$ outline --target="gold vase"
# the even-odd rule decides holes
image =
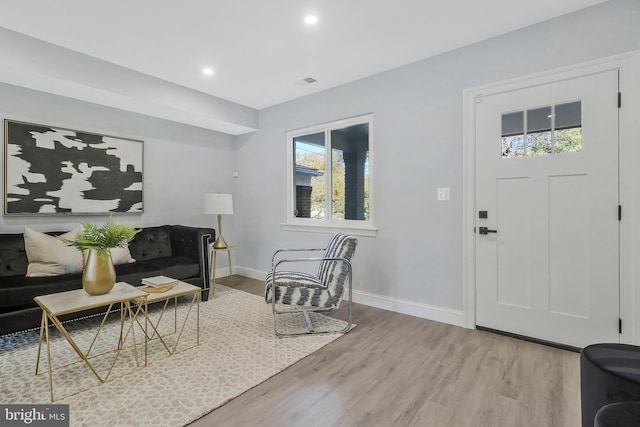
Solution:
[[[83,288],[89,295],[101,295],[110,292],[115,285],[116,277],[114,266],[109,251],[106,257],[100,257],[98,251],[94,250],[89,250],[82,277],[82,282]]]

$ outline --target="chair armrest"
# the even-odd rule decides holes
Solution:
[[[283,259],[276,262],[272,269],[272,273],[275,275],[277,268],[280,264],[288,263],[303,262],[311,262],[334,261],[345,261],[351,270],[351,262],[347,259],[343,257],[310,257],[308,258],[299,258]]]
[[[277,255],[283,252],[303,252],[320,251],[324,251],[327,249],[325,248],[309,248],[305,249],[279,249],[275,251],[272,257],[272,260],[271,264],[273,270],[275,260]]]

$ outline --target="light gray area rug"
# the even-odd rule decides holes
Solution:
[[[101,384],[84,363],[66,364],[80,360],[71,347],[57,331],[52,330],[52,355],[55,403],[69,403],[71,426],[181,426],[195,420],[338,338],[341,334],[307,335],[291,338],[276,338],[273,333],[271,307],[260,297],[216,284],[215,295],[208,301],[200,304],[200,345],[193,347],[196,342],[196,307],[191,311],[176,353],[170,357],[158,339],[151,340],[148,349],[148,367],[143,367],[142,328],[134,328],[140,366],[136,368],[133,341],[130,335],[106,383]],[[0,338],[0,403],[50,404],[46,349],[43,343],[39,375],[35,375],[38,341],[38,330]],[[115,353],[110,351],[118,341],[119,325],[117,313],[112,313],[113,321],[107,322],[90,354],[98,356],[91,359],[100,375],[107,373]],[[81,349],[89,349],[100,319],[93,318],[66,324]],[[167,345],[175,342],[174,313],[173,309],[164,314],[159,328],[166,337]],[[296,316],[284,321],[292,331],[305,328],[302,316]],[[181,299],[177,312],[178,330],[188,311],[188,301]],[[315,319],[331,327],[341,327],[344,322],[318,315]],[[149,316],[157,319],[160,311],[154,310]]]

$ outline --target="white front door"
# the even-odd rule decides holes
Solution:
[[[618,71],[609,71],[478,98],[476,105],[476,325],[543,340],[579,347],[598,342],[618,342],[619,298],[618,140]]]

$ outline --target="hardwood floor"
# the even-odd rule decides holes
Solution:
[[[195,422],[190,426],[302,426],[306,427],[353,426],[500,426],[580,426],[579,354],[477,330],[471,330],[366,306],[354,304],[353,319],[357,326],[354,330]],[[220,279],[219,283],[258,295],[263,293],[263,282],[237,276]]]

